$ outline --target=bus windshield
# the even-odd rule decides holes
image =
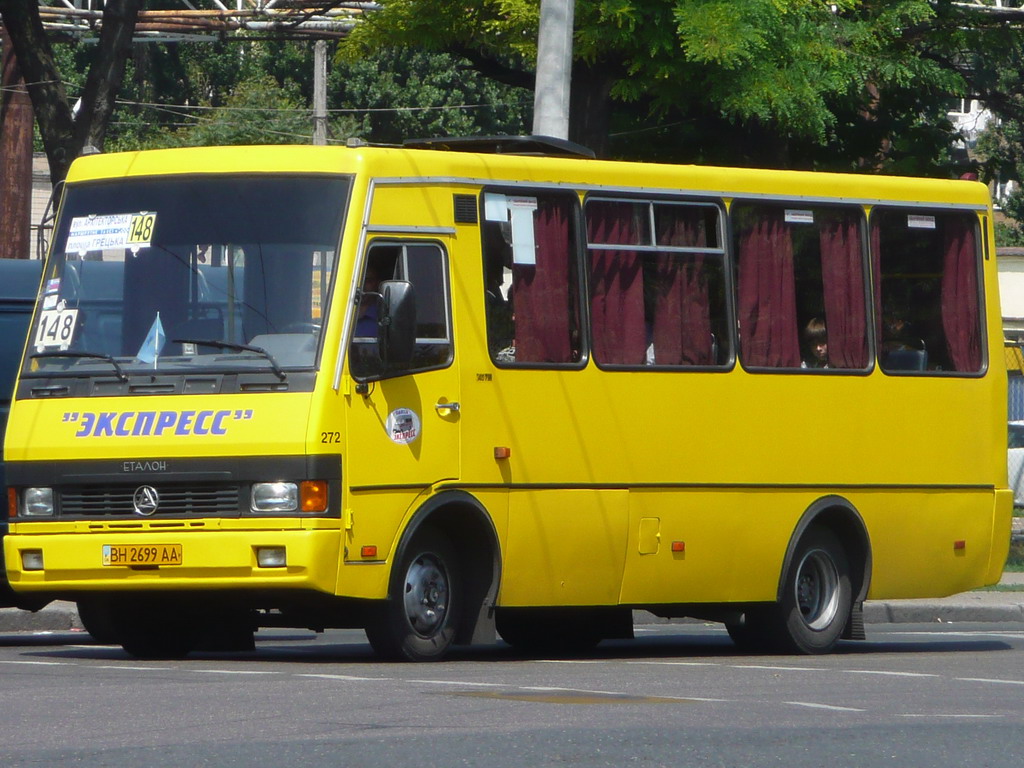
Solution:
[[[43,282],[23,372],[24,376],[129,376],[134,373],[230,372],[268,371],[280,379],[288,369],[315,369],[350,181],[346,176],[235,175],[167,176],[71,185],[67,190]]]

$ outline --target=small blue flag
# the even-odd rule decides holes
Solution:
[[[159,310],[151,327],[136,356],[137,359],[145,363],[153,363],[154,367],[156,366],[156,361],[164,346],[166,339],[164,329],[161,322]]]

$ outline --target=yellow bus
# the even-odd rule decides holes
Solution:
[[[251,647],[256,627],[362,627],[380,655],[407,660],[440,659],[452,645],[503,640],[532,652],[580,649],[633,634],[633,610],[722,621],[740,648],[826,653],[841,639],[864,638],[864,600],[948,595],[998,581],[1008,549],[1012,500],[1006,466],[1006,389],[989,196],[978,182],[597,161],[566,141],[522,137],[411,142],[404,146],[194,148],[92,156],[76,160],[65,186],[6,435],[10,531],[4,543],[9,582],[28,597],[73,600],[134,656],[179,656],[194,650]]]

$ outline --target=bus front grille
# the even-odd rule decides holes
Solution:
[[[152,485],[158,496],[157,509],[148,516],[237,515],[240,510],[240,489],[238,485],[204,484],[186,486],[170,486]],[[60,516],[65,517],[90,517],[137,516],[135,505],[136,493],[141,486],[119,486],[93,486],[65,487],[60,492]]]

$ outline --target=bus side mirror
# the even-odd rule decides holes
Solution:
[[[411,363],[416,342],[416,304],[414,287],[409,281],[390,280],[380,283],[381,307],[382,312],[379,323],[378,338],[381,357],[385,370],[394,367],[405,367]]]

